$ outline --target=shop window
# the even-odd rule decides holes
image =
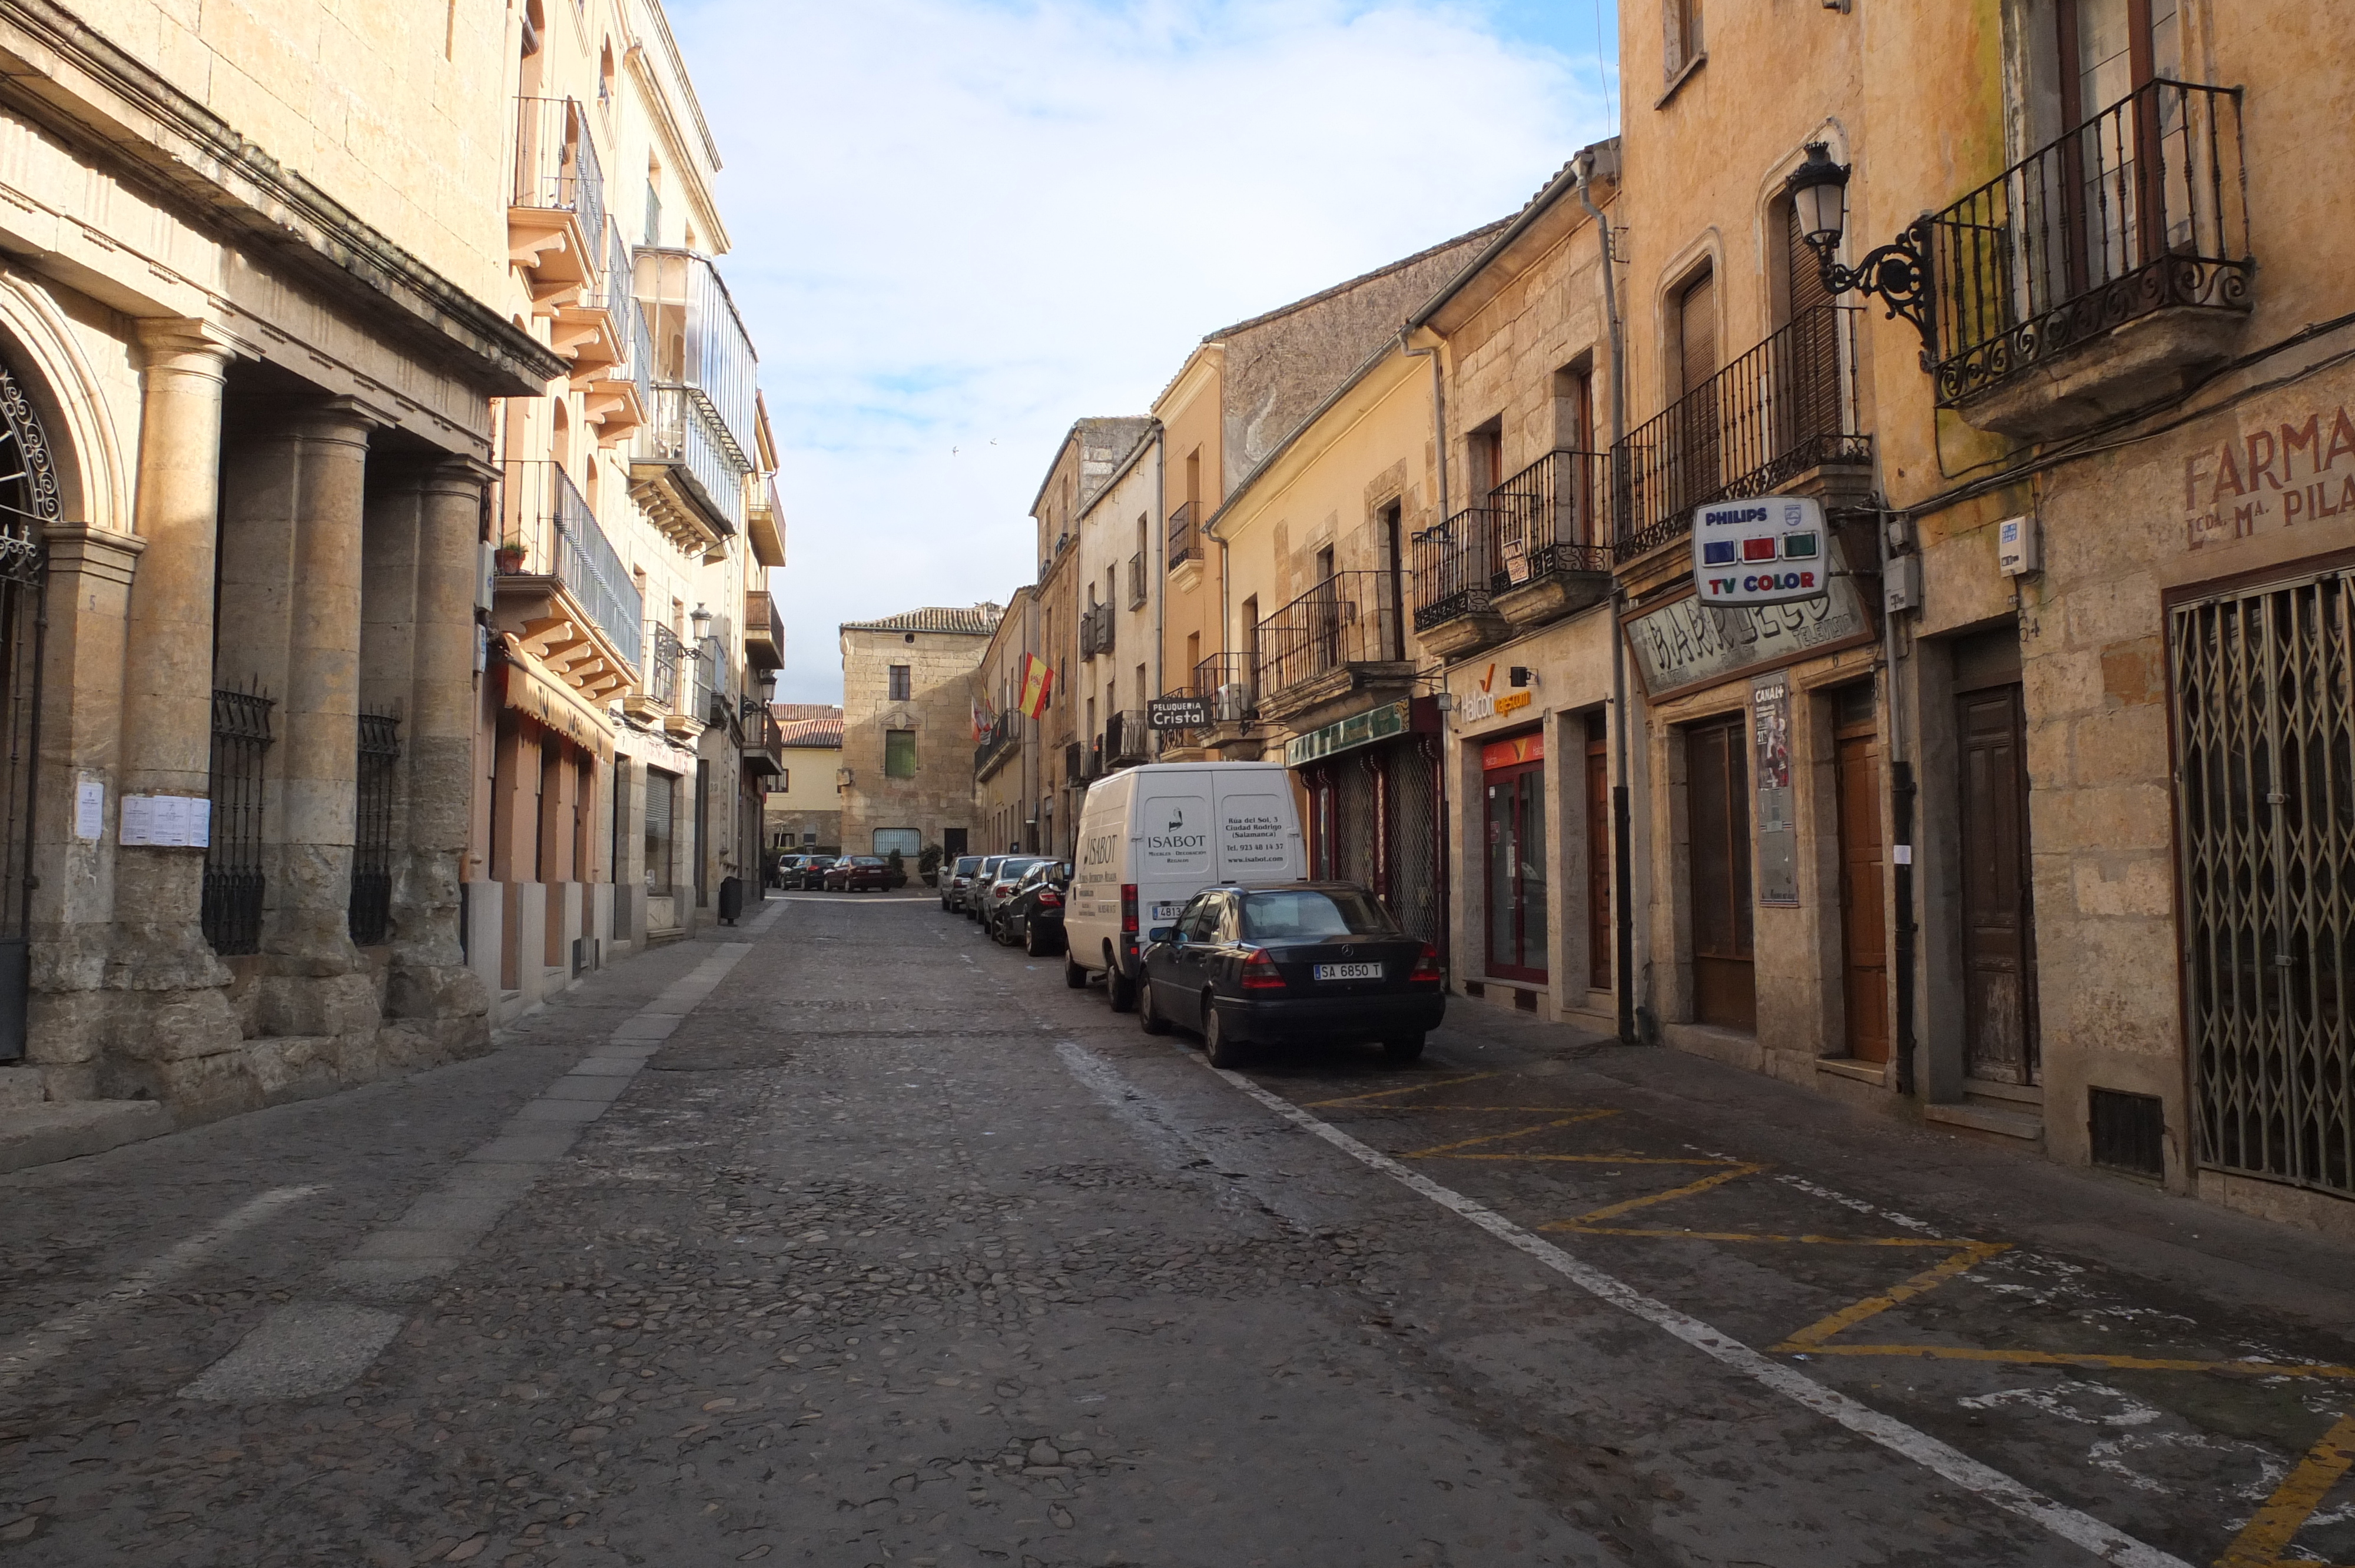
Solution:
[[[913,730],[891,730],[885,734],[885,773],[887,778],[900,779],[913,779],[917,773],[916,736]]]

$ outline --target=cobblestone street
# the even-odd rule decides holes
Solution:
[[[1422,1064],[1398,1070],[1359,1050],[1267,1053],[1245,1074],[1207,1072],[1190,1039],[1161,1040],[920,896],[772,899],[745,923],[599,974],[522,1023],[489,1057],[8,1177],[0,1356],[0,1562],[45,1564],[2059,1564],[2355,1561],[2355,1489],[2346,1486],[2355,1258],[2324,1240],[1877,1119],[1687,1055],[1602,1045],[1460,999]]]

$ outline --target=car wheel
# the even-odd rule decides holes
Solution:
[[[1049,956],[1052,950],[1051,947],[1041,939],[1040,928],[1035,921],[1026,927],[1024,946],[1026,954],[1031,957]]]
[[[1381,1048],[1385,1060],[1392,1064],[1402,1065],[1416,1062],[1423,1054],[1425,1036],[1421,1033],[1389,1038],[1381,1043]]]
[[[1243,1054],[1241,1044],[1231,1037],[1211,996],[1206,994],[1202,1000],[1204,1013],[1203,1037],[1207,1059],[1213,1067],[1233,1069],[1242,1065]]]
[[[1136,1004],[1137,985],[1135,980],[1124,972],[1116,960],[1107,968],[1107,994],[1113,1012],[1124,1012],[1131,1011]]]
[[[1088,971],[1072,958],[1067,955],[1064,969],[1065,984],[1071,989],[1084,989],[1088,982]]]
[[[1156,1035],[1167,1035],[1171,1032],[1172,1024],[1160,1012],[1156,1003],[1156,993],[1148,975],[1140,981],[1138,988],[1137,1013],[1141,1027],[1146,1033]]]

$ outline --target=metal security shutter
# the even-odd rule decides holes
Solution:
[[[673,894],[673,832],[677,776],[648,768],[645,778],[645,887],[650,895],[664,896]]]
[[[1389,843],[1387,903],[1392,914],[1409,934],[1436,945],[1441,944],[1443,926],[1440,903],[1439,847],[1440,825],[1435,786],[1435,763],[1424,753],[1424,742],[1410,741],[1389,749]]]
[[[2326,572],[2245,594],[2177,606],[2170,614],[2185,1001],[2200,1163],[2215,1169],[2355,1196],[2355,1066],[2346,1008],[2355,967],[2355,643],[2347,582]]]

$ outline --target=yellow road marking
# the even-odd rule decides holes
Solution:
[[[1305,1103],[1303,1108],[1320,1108],[1361,1103],[1489,1079],[1502,1075],[1501,1072],[1492,1071],[1428,1083],[1409,1085],[1404,1086],[1360,1095]]]
[[[1695,1194],[1769,1168],[1762,1163],[1740,1162],[1711,1175],[1661,1192],[1632,1198],[1538,1227],[1540,1231],[1571,1229],[1617,1216],[1642,1207]],[[1658,1162],[1663,1163],[1702,1163],[1698,1160]]]
[[[2010,1249],[2011,1243],[1957,1241],[1947,1244],[1957,1249],[1954,1255],[1881,1293],[1863,1298],[1789,1336],[1783,1344],[1773,1348],[1779,1352],[1817,1349],[1827,1339],[1904,1301],[1926,1293],[1978,1264]]]
[[[2218,1562],[2217,1568],[2276,1568],[2295,1537],[2355,1462],[2355,1414],[2342,1416],[2286,1478]]]
[[[2238,1360],[2209,1360],[2142,1357],[2121,1354],[1906,1344],[1850,1345],[1817,1343],[1797,1346],[1788,1342],[1771,1348],[1776,1352],[1795,1351],[1815,1355],[1911,1358],[1998,1362],[2014,1364],[2085,1366],[2128,1370],[2238,1373],[2258,1377],[2281,1376],[2339,1380],[2355,1379],[2355,1367],[2314,1363],[2276,1363]]]
[[[1701,1231],[1674,1227],[1612,1227],[1584,1224],[1572,1219],[1546,1227],[1590,1234],[1739,1243],[1892,1247],[1953,1247],[1966,1244],[1945,1239],[1911,1236],[1898,1237],[1846,1237],[1809,1234],[1795,1235],[1758,1233]]]
[[[1599,1118],[1611,1113],[1600,1110],[1588,1110],[1564,1118],[1508,1132],[1484,1136],[1411,1152],[1403,1157],[1408,1159],[1449,1156],[1455,1150],[1518,1139]],[[1527,1156],[1497,1156],[1477,1157],[1455,1155],[1455,1158],[1523,1159]]]

